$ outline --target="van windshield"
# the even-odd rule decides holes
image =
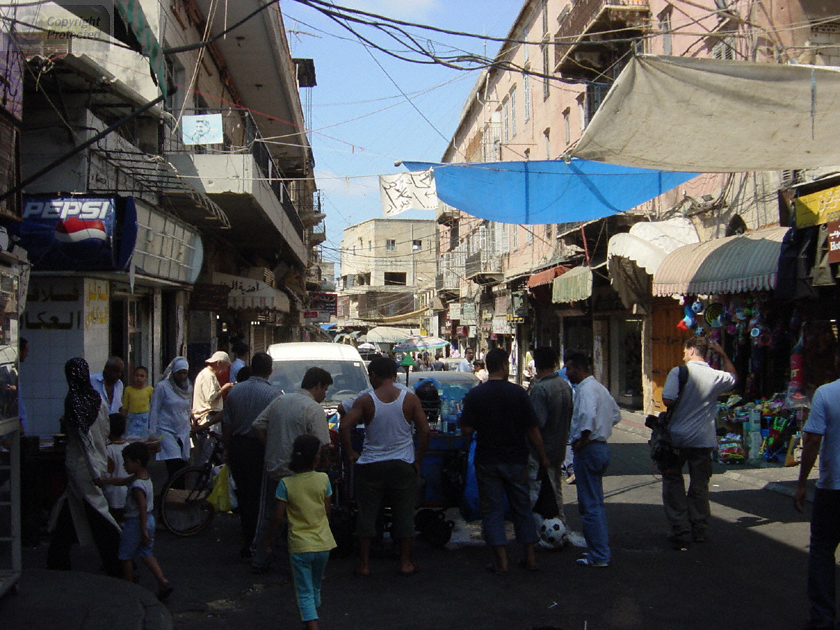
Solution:
[[[364,365],[359,361],[296,361],[284,360],[274,362],[272,376],[268,379],[272,384],[279,387],[286,393],[297,392],[300,388],[305,372],[311,367],[319,367],[330,373],[333,379],[333,384],[327,392],[326,398],[322,404],[326,406],[336,405],[343,401],[353,397],[368,387]]]

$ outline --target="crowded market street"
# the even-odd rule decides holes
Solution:
[[[491,554],[481,542],[477,523],[464,531],[460,518],[447,549],[434,549],[418,540],[415,559],[423,569],[414,577],[398,578],[394,558],[374,558],[370,578],[354,577],[355,557],[331,559],[326,572],[321,622],[325,628],[347,630],[361,628],[523,630],[538,628],[573,630],[624,629],[668,630],[761,628],[767,630],[798,627],[807,611],[805,585],[809,528],[807,518],[794,510],[791,498],[798,468],[758,468],[716,465],[711,491],[712,517],[708,541],[679,553],[666,540],[667,526],[661,503],[661,481],[652,473],[640,416],[625,413],[611,440],[612,462],[604,480],[613,561],[605,570],[576,566],[577,549],[537,553],[540,572],[528,572],[513,566],[508,576],[490,575],[483,570]],[[172,618],[157,625],[143,624],[123,627],[211,630],[227,628],[273,629],[297,627],[298,617],[289,568],[283,558],[265,575],[255,575],[237,558],[238,518],[222,513],[200,535],[180,539],[159,530],[155,550],[176,591],[165,604]],[[1,601],[0,612],[4,627],[51,630],[70,612],[53,588],[27,580],[28,571],[46,579],[65,574],[44,571],[46,544],[24,551],[25,572],[18,593]],[[105,627],[94,615],[76,614],[92,608],[103,596],[102,591],[89,591],[74,600],[71,627],[85,630]],[[110,579],[97,576],[100,561],[93,548],[75,549],[77,581]],[[145,571],[137,588],[122,584],[119,594],[127,599],[149,596],[154,580]],[[580,532],[574,485],[565,485],[571,529]],[[514,564],[521,553],[515,543],[509,545]]]

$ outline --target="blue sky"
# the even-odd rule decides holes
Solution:
[[[468,92],[479,76],[479,71],[463,72],[439,66],[418,65],[391,58],[375,49],[370,52],[360,43],[349,33],[311,8],[292,2],[283,2],[281,6],[293,56],[314,58],[318,86],[311,89],[311,115],[307,108],[306,88],[301,91],[316,164],[316,178],[323,195],[327,240],[323,246],[325,259],[337,261],[343,228],[382,215],[376,174],[399,172],[394,160],[439,161],[456,126]],[[387,16],[449,29],[505,37],[521,7],[517,0],[339,0],[341,5]],[[498,49],[498,43],[464,39],[430,33],[427,37],[492,57]],[[433,213],[413,211],[399,216],[407,218],[434,218]],[[400,89],[409,96],[413,106],[400,93]],[[382,36],[376,36],[377,43],[386,43]]]

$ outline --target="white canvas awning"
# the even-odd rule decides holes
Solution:
[[[415,329],[384,326],[376,326],[368,331],[366,335],[360,337],[361,340],[372,343],[398,343],[407,340],[414,334],[420,333]]]
[[[700,242],[696,229],[689,219],[682,217],[676,217],[665,221],[655,222],[642,222],[633,225],[628,233],[617,234],[610,238],[608,245],[608,265],[611,284],[620,296],[625,307],[631,308],[635,305],[643,305],[651,295],[651,277],[669,254],[683,245]],[[637,306],[637,311],[644,311],[644,306]]]
[[[684,245],[699,242],[699,238],[696,229],[689,219],[681,217],[676,217],[665,221],[636,223],[630,228],[629,233],[618,234],[612,237],[608,244],[608,260],[614,257],[622,257],[630,259],[646,270],[651,275],[656,271],[667,254]]]
[[[212,277],[213,283],[230,287],[231,291],[228,296],[228,308],[233,310],[290,312],[290,301],[287,295],[281,291],[274,288],[262,281],[255,279],[214,272]]]
[[[575,157],[633,167],[691,172],[734,172],[818,168],[840,164],[840,69],[832,67],[729,61],[704,58],[640,56],[629,61],[572,152]]]

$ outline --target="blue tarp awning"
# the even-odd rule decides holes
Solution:
[[[445,203],[473,216],[502,223],[525,224],[560,223],[598,219],[619,212],[624,212],[654,198],[695,177],[697,173],[680,173],[620,166],[572,158],[571,160],[482,163],[460,163],[444,164],[403,162],[409,170],[433,169],[438,198]]]

